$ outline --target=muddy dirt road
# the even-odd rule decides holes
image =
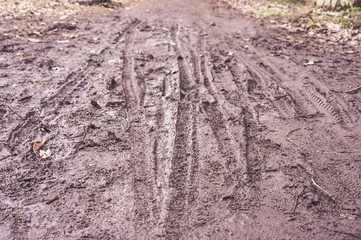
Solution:
[[[17,19],[2,22],[1,27],[40,25],[42,37],[27,35],[29,41],[1,34],[0,80],[0,239],[361,239],[361,150],[360,143],[361,91],[344,91],[360,85],[360,49],[345,50],[344,46],[334,46],[335,54],[324,53],[323,47],[299,36],[264,26],[213,2],[182,0],[137,1],[126,9],[121,8],[104,14],[85,16],[56,23],[52,21]],[[46,139],[42,150],[50,150],[51,156],[43,159],[31,144]]]

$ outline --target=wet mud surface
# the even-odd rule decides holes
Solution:
[[[361,205],[360,90],[344,92],[360,85],[360,50],[355,47],[349,55],[341,46],[335,46],[333,55],[324,51],[324,47],[307,39],[265,26],[208,1],[137,1],[127,10],[122,8],[103,14],[81,18],[44,29],[40,43],[0,35],[0,239],[361,239]],[[42,159],[32,143],[47,140],[41,149],[50,150],[52,156]],[[0,23],[2,28],[21,23],[24,18]],[[76,35],[67,42],[60,37]]]

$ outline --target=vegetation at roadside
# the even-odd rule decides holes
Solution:
[[[313,5],[308,4],[304,1],[294,0],[265,0],[261,1],[247,0],[222,0],[237,8],[244,13],[250,14],[255,17],[264,19],[268,19],[273,23],[286,24],[292,26],[299,26],[316,31],[331,27],[334,31],[335,28],[346,29],[359,29],[361,26],[361,7],[352,7],[348,9],[340,11],[329,11],[321,8],[317,8]]]
[[[42,16],[67,15],[78,12],[87,11],[101,11],[106,8],[110,8],[116,5],[126,4],[130,0],[0,0],[0,18],[9,18],[29,15]]]

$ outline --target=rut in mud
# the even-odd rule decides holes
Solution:
[[[361,107],[359,92],[345,93],[345,88],[359,85],[360,65],[356,56],[338,58],[307,50],[307,44],[287,45],[272,37],[280,33],[238,15],[223,7],[204,1],[159,1],[134,2],[129,11],[120,10],[79,22],[75,28],[57,27],[64,32],[75,32],[80,36],[60,47],[53,35],[45,36],[41,43],[29,43],[4,37],[1,41],[0,98],[0,139],[1,205],[0,239],[297,239],[361,239],[360,120]],[[32,142],[47,139],[43,149],[51,149],[52,155],[44,161],[31,147]],[[311,56],[319,61],[318,66],[305,66],[302,61]],[[14,54],[20,51],[30,54],[26,59]],[[46,116],[40,117],[41,108],[45,110]]]

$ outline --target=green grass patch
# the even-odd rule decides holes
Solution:
[[[355,13],[361,14],[361,7],[351,7],[350,10]]]
[[[294,0],[272,0],[270,1],[275,2],[283,4],[290,4],[301,5],[305,5],[305,2],[304,1]]]
[[[335,21],[336,23],[341,25],[341,27],[347,29],[352,27],[352,20],[350,18],[338,17],[340,18],[336,18]]]

